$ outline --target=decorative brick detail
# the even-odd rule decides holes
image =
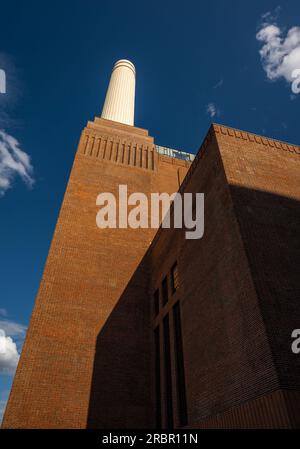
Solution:
[[[120,138],[113,137],[106,135],[96,134],[88,130],[85,130],[82,135],[82,140],[79,145],[79,149],[80,153],[88,157],[106,160],[118,164],[123,164],[145,169],[154,170],[155,166],[154,161],[156,152],[154,144],[145,144]]]
[[[273,148],[275,147],[282,150],[286,151],[287,148],[292,153],[300,154],[300,147],[276,140],[275,140],[261,136],[255,134],[249,133],[228,127],[226,127],[223,125],[213,124],[212,127],[215,133],[221,133],[228,136],[237,138],[241,138],[241,136],[244,140],[248,140],[251,142],[255,142],[259,144],[262,143],[269,146]]]

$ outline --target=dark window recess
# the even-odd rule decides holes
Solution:
[[[180,304],[178,301],[173,308],[174,327],[175,349],[176,377],[177,386],[178,410],[178,418],[180,426],[184,426],[188,424],[187,415],[186,390],[185,382],[184,361],[183,353],[182,332],[181,323]]]
[[[154,294],[154,313],[156,317],[159,313],[159,289],[157,289]]]
[[[160,329],[158,325],[155,329],[154,333],[155,343],[155,392],[156,414],[156,428],[160,428],[162,427],[161,422],[161,395],[160,366]]]
[[[165,305],[167,303],[168,299],[168,287],[167,276],[163,279],[162,284],[162,297],[163,305]]]
[[[178,267],[177,262],[172,266],[171,273],[171,279],[172,293],[174,293],[178,290],[179,286],[179,285]]]
[[[170,344],[169,319],[167,314],[163,320],[164,349],[164,365],[165,387],[165,394],[166,416],[166,427],[170,429],[173,428],[173,411],[172,388],[172,380],[171,367]]]

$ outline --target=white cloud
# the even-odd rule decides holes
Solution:
[[[213,104],[212,102],[207,105],[206,110],[207,114],[212,118],[214,118],[216,116],[220,115],[220,113],[217,107],[214,103]]]
[[[26,333],[26,329],[27,329],[25,325],[9,320],[4,319],[6,320],[0,320],[0,329],[3,329],[6,333],[7,334],[13,337],[20,338],[24,339]]]
[[[7,189],[9,189],[12,185],[13,180],[17,174],[30,187],[34,184],[33,174],[33,169],[31,164],[29,155],[20,149],[18,141],[12,136],[8,134],[3,130],[0,130],[0,196],[4,195]]]
[[[10,320],[2,319],[4,320],[0,320],[0,375],[13,376],[15,372],[20,356],[20,354],[26,332],[26,326],[23,325]],[[9,391],[4,390],[0,392],[0,422],[1,424],[9,393]],[[0,309],[2,310],[7,311],[4,309]]]
[[[289,83],[292,83],[294,79],[293,74],[295,70],[300,69],[300,27],[296,26],[289,29],[286,34],[276,23],[279,10],[276,11],[275,15],[269,12],[263,15],[263,22],[260,29],[256,35],[257,40],[263,44],[260,53],[262,65],[269,79],[274,81],[283,78]]]
[[[4,319],[0,320],[0,331],[2,330],[5,334],[7,336],[11,337],[15,343],[16,343],[18,352],[20,352],[22,348],[23,344],[26,334],[27,327],[24,325],[10,320]]]
[[[18,352],[16,344],[11,337],[7,336],[4,330],[0,328],[0,374],[13,374],[17,366],[20,356]]]
[[[3,417],[4,413],[8,398],[9,394],[9,390],[5,390],[1,392],[0,393],[0,424],[1,424]]]

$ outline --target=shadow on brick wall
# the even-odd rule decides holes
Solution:
[[[300,357],[293,354],[290,348],[292,329],[300,329],[300,202],[296,200],[275,194],[233,186],[230,186],[231,193],[254,283],[257,293],[262,314],[277,370],[281,387],[289,389],[300,389]]]
[[[102,329],[97,338],[91,391],[87,424],[87,428],[133,428],[148,427],[151,422],[151,411],[150,374],[151,370],[149,318],[149,302],[147,298],[148,272],[145,261],[142,261],[135,272]]]
[[[230,186],[235,211],[257,294],[261,311],[279,378],[280,387],[289,390],[300,390],[300,357],[291,352],[291,333],[293,329],[300,328],[300,241],[300,202],[283,196],[234,186]],[[87,425],[88,428],[126,428],[153,427],[153,409],[151,387],[152,356],[148,291],[149,269],[144,258],[131,279],[110,316],[98,336],[95,351],[95,357]],[[293,413],[294,424],[300,420],[299,406]],[[200,262],[206,256],[199,253]],[[224,404],[219,404],[219,409],[224,411]],[[205,226],[214,226],[214,223],[206,223]],[[240,402],[237,396],[235,403]],[[189,322],[182,325],[188,326]]]

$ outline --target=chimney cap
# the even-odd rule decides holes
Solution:
[[[130,61],[126,59],[120,59],[114,64],[113,69],[114,70],[119,67],[122,66],[126,67],[132,70],[135,76],[136,74],[136,72],[134,64]]]

